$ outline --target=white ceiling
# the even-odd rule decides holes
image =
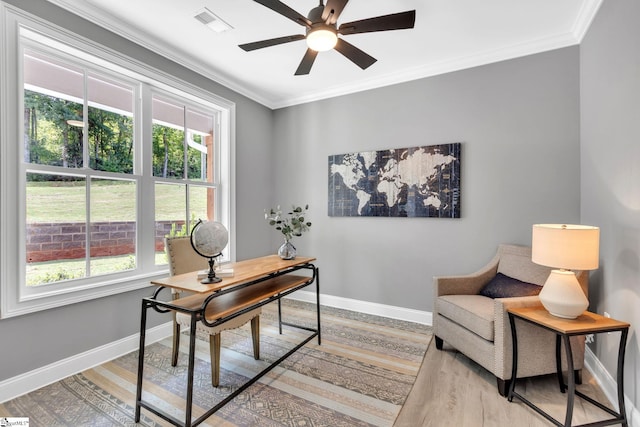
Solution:
[[[344,38],[379,61],[364,71],[335,51],[320,52],[308,76],[293,76],[306,50],[304,40],[247,52],[239,48],[240,44],[294,34],[305,34],[303,27],[251,0],[49,0],[49,1],[190,68],[271,108],[278,108],[420,78],[567,46],[578,44],[596,12],[602,0],[350,0],[339,19],[338,24],[371,17],[416,9],[416,23],[413,29],[350,35]],[[205,6],[233,27],[230,31],[217,34],[193,18]],[[318,0],[282,0],[289,6],[303,15],[318,4]]]

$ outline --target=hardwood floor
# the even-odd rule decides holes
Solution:
[[[431,327],[424,325],[322,306],[322,345],[312,340],[200,425],[214,427],[316,426],[333,427],[391,427],[411,389],[431,339]],[[169,425],[150,411],[143,410],[140,424],[134,423],[138,354],[135,350],[118,358],[0,404],[0,426],[4,417],[29,417],[31,427],[164,427]],[[260,321],[260,360],[254,360],[250,325],[224,332],[222,338],[220,387],[212,387],[208,334],[200,334],[196,342],[193,408],[194,417],[199,417],[310,334],[305,330],[285,326],[280,335],[277,303],[264,305]],[[172,366],[172,336],[147,346],[145,354],[143,397],[164,411],[180,419],[185,418],[188,359],[188,339],[183,335],[178,366]],[[315,304],[285,299],[282,304],[284,321],[309,327],[316,326]]]
[[[496,379],[487,371],[445,343],[443,350],[437,350],[433,341],[428,350],[413,388],[397,418],[394,427],[446,427],[450,426],[471,427],[499,427],[503,426],[534,427],[545,427],[553,424],[516,399],[511,403],[497,392]],[[555,375],[551,375],[518,381],[517,390],[531,401],[556,418],[564,422],[566,406],[566,394],[560,393]],[[573,425],[581,424],[611,418],[608,414],[576,396],[573,417]],[[583,384],[577,387],[580,391],[602,402],[609,402],[587,369],[583,370]]]

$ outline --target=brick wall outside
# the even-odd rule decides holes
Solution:
[[[86,223],[34,223],[27,225],[27,235],[26,254],[27,262],[41,262],[62,259],[76,259],[85,257]],[[92,224],[90,230],[91,252],[91,257],[122,255],[135,253],[135,243],[136,239],[135,222],[101,222]],[[170,232],[172,223],[176,223],[179,230],[183,222],[167,221],[156,223],[155,250],[164,251],[164,237]]]

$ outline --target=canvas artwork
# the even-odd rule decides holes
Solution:
[[[445,144],[334,155],[329,156],[328,213],[331,216],[427,217],[452,218],[460,218],[460,189],[461,143]]]

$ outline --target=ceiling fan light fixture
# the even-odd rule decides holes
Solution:
[[[312,28],[308,31],[306,39],[309,48],[318,52],[330,50],[334,48],[338,40],[337,32],[333,27],[326,25],[320,25]]]

